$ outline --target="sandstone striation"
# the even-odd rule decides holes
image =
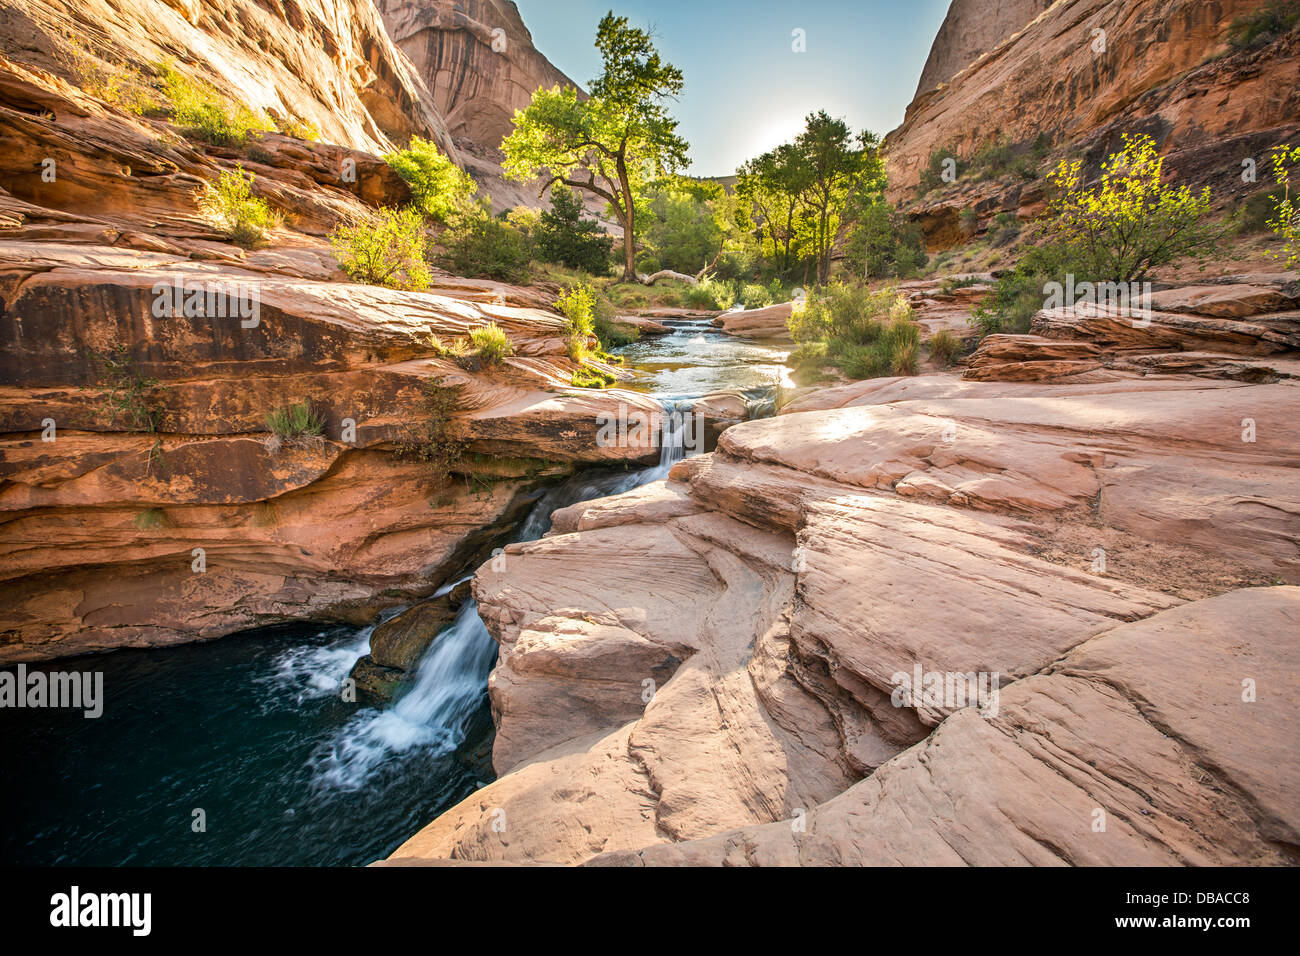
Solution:
[[[1300,767],[1282,738],[1300,689],[1300,665],[1289,637],[1300,614],[1300,588],[1260,586],[1300,582],[1297,387],[1167,374],[1094,383],[971,381],[948,376],[874,380],[812,393],[774,419],[738,424],[722,434],[717,452],[678,463],[665,483],[560,511],[547,539],[507,548],[505,569],[481,568],[473,583],[483,617],[502,649],[489,689],[498,730],[494,759],[500,778],[414,835],[391,859],[620,864],[1289,863],[1300,809],[1291,793]],[[900,677],[914,673],[999,675],[996,714],[965,700],[892,699]],[[1278,697],[1245,702],[1242,679],[1268,673]],[[1103,837],[1092,829],[1098,807],[1110,822]],[[1244,720],[1252,746],[1235,747]],[[1253,440],[1243,440],[1242,419],[1254,421]]]

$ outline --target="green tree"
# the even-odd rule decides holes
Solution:
[[[583,102],[574,88],[538,89],[528,107],[514,114],[515,129],[502,143],[506,176],[524,182],[546,171],[549,177],[543,187],[560,183],[606,199],[624,229],[624,280],[635,278],[636,196],[650,180],[685,166],[687,143],[676,133],[677,123],[669,114],[664,102],[679,95],[685,84],[681,70],[663,61],[646,31],[630,27],[626,18],[609,13],[600,22],[595,43],[603,58],[603,73],[591,83],[591,97]]]
[[[536,230],[537,254],[543,261],[559,263],[600,276],[608,273],[614,238],[605,234],[597,220],[582,218],[583,207],[580,196],[576,191],[557,183],[551,190],[552,209],[540,214]]]
[[[756,228],[765,256],[770,243],[770,258],[775,261],[780,274],[788,274],[798,260],[801,198],[811,179],[793,144],[784,144],[743,164],[738,171],[737,194]]]
[[[883,190],[883,164],[878,155],[879,139],[873,134],[864,132],[854,137],[845,121],[830,117],[824,110],[808,117],[805,131],[796,138],[795,149],[808,170],[808,185],[802,196],[807,226],[811,233],[811,251],[815,259],[818,284],[828,282],[832,249],[839,232],[841,213],[850,194],[856,191],[877,192]]]
[[[843,213],[852,195],[875,196],[883,190],[883,164],[879,156],[879,138],[864,131],[855,137],[846,123],[820,111],[807,117],[805,129],[794,140],[743,164],[739,171],[738,192],[749,205],[751,218],[763,240],[769,243],[783,275],[800,260],[811,259],[818,283],[825,283],[829,277],[832,250],[841,228]]]
[[[643,211],[639,211],[647,244],[662,268],[694,275],[716,263],[726,240],[725,215],[719,215],[719,205],[726,192],[718,183],[675,177],[659,181],[648,190]]]

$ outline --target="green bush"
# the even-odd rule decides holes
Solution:
[[[924,238],[921,228],[892,206],[882,202],[871,202],[856,211],[845,242],[845,264],[852,275],[864,277],[891,277],[906,278],[916,275],[927,263],[928,257],[924,249]]]
[[[797,372],[802,378],[823,365],[836,365],[847,377],[858,378],[915,374],[919,364],[920,326],[913,320],[910,305],[893,289],[871,290],[864,287],[834,283],[815,292],[803,308],[795,311],[789,321],[789,329],[798,346],[792,357]]]
[[[341,267],[355,282],[416,290],[428,288],[431,275],[425,256],[427,244],[422,216],[412,207],[398,210],[385,207],[378,210],[367,220],[338,227],[330,238]]]
[[[500,364],[504,357],[513,353],[513,348],[506,333],[493,322],[473,329],[468,333],[480,359],[487,364]]]
[[[283,442],[310,442],[321,439],[324,429],[324,423],[322,418],[313,408],[308,399],[274,410],[266,415],[266,423],[273,436]]]
[[[739,301],[746,309],[753,309],[762,308],[773,305],[775,301],[770,287],[752,283],[747,283],[741,286]]]
[[[723,311],[730,309],[735,303],[736,299],[735,290],[730,284],[714,278],[706,278],[685,289],[683,298],[688,309]]]
[[[1269,223],[1273,218],[1278,205],[1284,198],[1284,189],[1268,188],[1250,195],[1242,204],[1239,213],[1239,223],[1242,233],[1261,233],[1270,231]]]
[[[565,330],[568,353],[571,359],[577,362],[583,361],[588,351],[588,341],[595,333],[595,298],[590,288],[584,285],[578,285],[562,292],[556,303],[556,309],[566,317]]]
[[[960,176],[967,166],[953,150],[947,147],[942,147],[931,152],[926,166],[921,172],[918,187],[918,195],[923,195],[935,189],[948,185],[943,179],[943,174],[946,160],[954,160],[956,176]]]
[[[275,226],[275,218],[266,202],[252,195],[253,174],[246,174],[240,165],[235,170],[222,170],[216,183],[206,183],[199,201],[200,209],[222,227],[228,239],[246,248],[253,248],[265,240],[267,231]]]
[[[87,358],[99,367],[97,387],[103,390],[96,407],[97,416],[106,419],[109,426],[125,425],[129,431],[156,432],[163,416],[163,408],[153,400],[162,387],[157,379],[143,374],[125,344],[119,344],[110,351],[100,352],[92,349],[88,351]]]
[[[421,416],[415,422],[404,424],[402,436],[396,443],[396,452],[399,457],[417,460],[428,464],[438,482],[444,482],[464,455],[464,444],[453,435],[450,426],[453,416],[459,405],[462,385],[445,386],[432,378],[424,384]]]
[[[1029,180],[1037,178],[1039,162],[1046,152],[1045,141],[1041,137],[1032,144],[1014,145],[1006,137],[1002,137],[977,151],[970,161],[970,166],[980,179],[998,178],[1011,174]]]
[[[1021,233],[1021,226],[1019,220],[1013,213],[1005,212],[1000,212],[995,215],[993,222],[993,229],[991,233],[991,246],[998,247],[1008,244]]]
[[[296,117],[281,119],[272,117],[277,131],[283,135],[308,142],[316,142],[320,139],[321,133],[320,129],[314,122],[306,121]]]
[[[161,74],[163,93],[168,105],[172,120],[188,137],[219,146],[242,146],[252,133],[272,129],[274,125],[266,115],[228,99],[207,82],[186,77],[169,64],[164,63],[157,66]]]
[[[416,205],[423,214],[441,223],[447,223],[457,216],[470,212],[478,184],[432,143],[414,135],[406,149],[385,154],[385,160],[409,185]]]
[[[602,276],[609,272],[614,241],[612,236],[606,235],[597,220],[582,218],[583,206],[577,191],[556,184],[551,191],[551,209],[541,213],[536,236],[537,255],[541,260],[583,270],[593,275]]]
[[[455,273],[462,276],[493,278],[513,283],[525,283],[529,276],[529,263],[532,258],[532,245],[521,231],[498,219],[480,213],[464,217],[442,238],[447,248],[446,262]]]
[[[1046,296],[1045,287],[1050,282],[1061,281],[1071,267],[1067,264],[1065,251],[1060,247],[1048,245],[1030,248],[1016,268],[999,277],[989,295],[972,313],[969,323],[977,329],[981,338],[990,334],[1008,333],[1023,334],[1029,332],[1033,316],[1043,308]],[[1078,276],[1083,280],[1089,276]]]
[[[609,387],[615,383],[615,377],[585,365],[573,372],[571,379],[571,384],[576,387],[583,388],[594,388],[601,389]]]
[[[1231,45],[1238,50],[1264,45],[1286,34],[1300,22],[1300,5],[1293,0],[1271,0],[1254,12],[1240,16],[1233,20],[1228,31],[1228,38]]]
[[[947,368],[954,364],[961,354],[963,349],[963,345],[961,339],[948,329],[940,329],[931,336],[927,343],[929,347],[931,358],[942,367]]]

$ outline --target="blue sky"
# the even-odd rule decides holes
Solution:
[[[729,175],[742,161],[794,136],[807,113],[821,109],[848,120],[855,129],[867,128],[883,135],[901,122],[949,0],[593,0],[515,0],[540,52],[584,87],[600,72],[600,58],[593,45],[598,20],[611,8],[637,26],[653,29],[660,52],[685,72],[686,90],[672,112],[681,121],[680,131],[691,144],[691,172],[697,175]],[[792,52],[792,31],[805,30],[807,52]]]

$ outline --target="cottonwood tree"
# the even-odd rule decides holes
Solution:
[[[624,228],[624,280],[635,279],[636,197],[653,179],[686,166],[687,143],[676,133],[678,123],[669,115],[665,102],[678,96],[685,85],[681,70],[663,61],[647,32],[630,26],[626,17],[615,17],[611,11],[599,23],[596,45],[603,58],[603,72],[591,84],[591,96],[583,102],[574,88],[537,89],[528,107],[515,113],[515,130],[502,142],[507,177],[523,182],[547,174],[542,190],[558,182],[605,199]]]
[[[867,131],[854,135],[846,123],[821,111],[807,116],[805,129],[791,143],[783,144],[741,166],[737,192],[750,204],[753,221],[764,241],[772,243],[773,255],[784,273],[805,256],[815,266],[817,282],[823,284],[829,279],[831,256],[850,197],[879,191],[883,185],[883,165],[879,157],[879,140]]]

